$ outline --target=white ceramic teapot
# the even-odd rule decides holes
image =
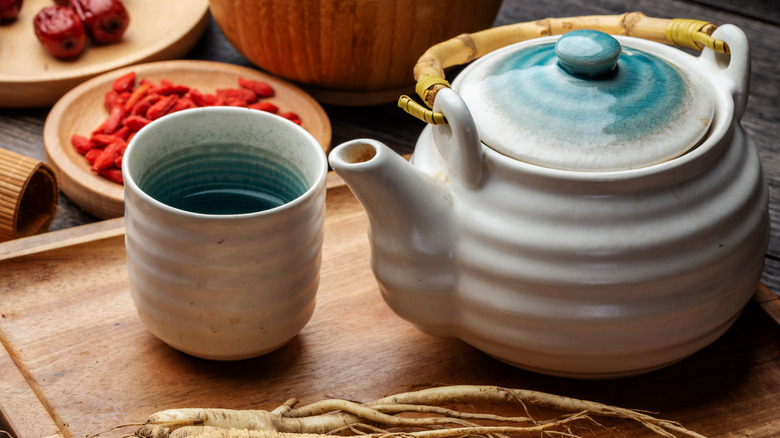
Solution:
[[[464,69],[451,86],[436,93],[431,119],[446,119],[447,124],[428,125],[421,134],[410,163],[379,142],[363,139],[341,144],[330,153],[330,165],[347,183],[368,213],[373,270],[384,298],[393,311],[428,334],[457,337],[496,358],[527,370],[575,378],[616,378],[644,373],[679,361],[714,341],[733,323],[759,283],[769,237],[768,190],[755,146],[740,124],[748,93],[750,66],[749,44],[741,29],[725,24],[711,35],[729,55],[705,48],[699,57],[653,41],[590,31],[581,31],[520,42],[485,55]]]

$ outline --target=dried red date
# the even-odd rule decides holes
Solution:
[[[69,0],[69,7],[74,10],[81,20],[90,36],[95,42],[102,43],[112,43],[120,40],[124,34],[130,22],[130,17],[121,0]]]
[[[34,30],[37,38],[45,50],[53,56],[59,58],[71,58],[77,56],[83,51],[87,40],[84,28],[78,16],[69,8],[55,5],[43,8],[35,17],[33,21]]]
[[[11,21],[16,19],[22,7],[23,0],[0,0],[0,22]]]

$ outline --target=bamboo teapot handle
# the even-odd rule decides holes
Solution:
[[[433,46],[420,57],[414,68],[415,90],[429,108],[433,107],[436,94],[440,89],[451,87],[445,77],[444,69],[468,63],[504,46],[518,42],[544,36],[561,35],[573,30],[586,29],[597,30],[614,35],[621,35],[635,37],[675,46],[700,50],[707,47],[717,52],[730,53],[726,43],[710,36],[717,27],[713,23],[689,19],[664,19],[648,17],[639,11],[617,15],[584,16],[561,18],[551,18],[496,27],[470,34],[463,34]],[[417,118],[432,124],[446,124],[443,114],[431,110],[419,104],[409,97],[404,95],[398,100],[398,106]]]

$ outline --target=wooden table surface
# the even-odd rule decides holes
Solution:
[[[636,10],[651,16],[670,18],[695,18],[719,24],[732,23],[742,28],[748,36],[752,51],[752,80],[748,108],[742,122],[757,143],[770,186],[773,231],[778,229],[780,201],[776,190],[780,182],[780,146],[776,143],[780,135],[780,114],[777,109],[780,102],[780,72],[778,58],[780,47],[780,1],[748,0],[737,2],[727,0],[650,2],[632,2],[612,0],[585,1],[573,0],[551,2],[543,0],[504,0],[494,25],[501,25],[548,17],[602,14],[616,14]],[[332,124],[333,133],[332,146],[360,137],[369,137],[382,141],[401,153],[411,153],[423,126],[420,122],[399,110],[394,103],[369,107],[344,107],[324,105]],[[44,161],[42,130],[49,108],[31,109],[0,109],[0,146]],[[217,61],[253,67],[250,63],[227,42],[216,24],[212,21],[201,39],[186,58]],[[60,229],[97,221],[63,195],[51,230]],[[773,232],[766,260],[764,283],[773,291],[780,291],[780,238]]]
[[[736,2],[730,0],[690,1],[646,1],[632,2],[612,0],[568,0],[552,2],[545,0],[505,0],[495,24],[500,25],[548,17],[602,14],[616,14],[636,10],[651,16],[671,18],[695,18],[719,24],[732,23],[742,28],[750,40],[752,51],[752,81],[748,108],[742,122],[756,143],[770,184],[772,225],[773,232],[767,254],[763,282],[772,292],[780,291],[780,241],[777,236],[780,201],[777,190],[780,183],[780,116],[777,110],[780,99],[780,72],[777,52],[780,48],[780,1],[748,0]],[[401,111],[393,103],[370,107],[345,107],[323,105],[331,120],[333,131],[332,146],[355,138],[368,137],[382,141],[402,154],[411,152],[424,125]],[[0,109],[0,147],[32,157],[44,160],[42,136],[43,127],[49,108],[33,109]],[[252,67],[225,39],[213,20],[201,39],[186,58],[217,61]],[[721,364],[709,374],[699,375],[693,366],[707,366],[707,361],[717,361],[720,354],[728,354],[727,344],[721,344],[701,358],[669,374],[674,378],[687,379],[685,372],[696,374],[692,390],[704,392],[712,404],[729,394],[714,394],[710,382],[719,380],[716,372],[728,372],[729,367]],[[79,225],[99,222],[70,201],[66,196],[61,196],[57,215],[51,230],[63,230]],[[749,342],[771,349],[761,357],[771,363],[770,368],[777,368],[780,355],[775,341],[768,334]],[[755,327],[766,329],[765,315],[751,310],[748,314],[749,321],[743,321],[737,331],[728,335],[733,339]],[[766,421],[766,427],[753,429],[764,431],[759,435],[767,437],[780,435],[780,425],[775,418],[759,418],[753,421]],[[574,391],[581,395],[598,387],[591,384],[575,384]],[[745,436],[729,434],[727,422],[719,417],[718,422],[724,423],[717,436]],[[568,386],[555,381],[547,387],[564,391]],[[662,395],[650,395],[650,406],[656,405]],[[506,369],[487,360],[491,371]],[[629,387],[642,391],[641,382],[634,381]],[[473,380],[477,382],[491,382],[490,375]],[[7,311],[0,294],[0,313]],[[689,398],[672,403],[678,405],[693,401]],[[604,395],[604,390],[596,389],[595,394]],[[522,378],[512,378],[512,382],[523,382]],[[751,394],[730,394],[747,398]],[[3,418],[0,412],[0,431],[3,425]],[[5,377],[0,374],[0,386]]]
[[[770,186],[773,231],[778,229],[777,210],[780,206],[776,189],[780,183],[780,146],[776,143],[780,135],[780,115],[777,110],[780,99],[780,72],[778,58],[780,47],[780,2],[765,0],[746,0],[738,2],[727,0],[696,1],[634,2],[611,0],[570,0],[551,2],[544,0],[504,0],[494,25],[501,25],[550,17],[601,14],[616,14],[637,10],[651,16],[670,18],[695,18],[719,24],[732,23],[742,28],[748,36],[752,51],[752,80],[748,108],[742,122],[757,143]],[[384,142],[401,153],[411,152],[423,127],[421,123],[399,110],[394,103],[369,107],[344,107],[324,105],[332,124],[333,131],[332,146],[355,138],[370,137]],[[42,130],[49,108],[31,109],[0,109],[0,147],[44,160]],[[227,42],[216,24],[212,21],[201,39],[186,58],[212,60],[253,67],[250,63]],[[51,230],[98,221],[63,196]],[[773,291],[780,291],[780,239],[774,231],[766,259],[764,282]]]

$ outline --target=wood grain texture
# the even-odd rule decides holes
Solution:
[[[301,333],[283,348],[260,358],[235,362],[215,362],[197,359],[175,351],[147,332],[138,320],[128,291],[121,218],[17,241],[11,252],[0,243],[0,254],[9,254],[0,263],[0,339],[4,348],[0,349],[0,408],[16,438],[53,436],[82,437],[118,424],[142,421],[156,410],[177,407],[273,408],[294,396],[305,403],[328,397],[365,401],[422,386],[445,384],[489,384],[538,390],[657,412],[709,437],[732,437],[735,432],[756,438],[773,436],[780,425],[767,426],[767,420],[780,417],[780,375],[775,371],[780,349],[776,341],[780,327],[752,302],[733,328],[711,346],[678,364],[642,377],[606,382],[577,381],[548,377],[513,368],[489,357],[458,340],[427,336],[393,314],[382,300],[368,265],[367,220],[363,209],[337,177],[330,176],[322,278],[315,315]],[[628,423],[615,421],[606,429],[594,428],[592,437],[653,437]],[[119,438],[127,429],[102,436]]]
[[[25,237],[47,231],[54,219],[59,193],[56,177],[52,169],[44,163],[21,154],[0,148],[0,242],[20,237]]]
[[[743,0],[736,2],[729,0],[695,0],[694,3],[698,3],[703,7],[720,9],[731,12],[735,14],[742,15],[758,20],[780,25],[780,2],[768,0]]]
[[[49,410],[41,401],[38,395],[43,395],[31,376],[22,369],[17,368],[18,352],[9,346],[0,350],[0,369],[3,373],[2,381],[4,396],[0,401],[0,430],[9,431],[25,431],[24,434],[45,438],[63,437],[59,427],[49,415]],[[4,347],[8,344],[0,332],[0,340]]]
[[[469,33],[491,26],[501,2],[497,0],[430,0],[422,2],[415,0],[376,1],[348,0],[337,1],[303,0],[292,2],[280,0],[210,0],[211,12],[227,39],[241,53],[261,69],[304,85],[319,98],[340,103],[360,104],[361,96],[364,104],[370,95],[372,103],[396,102],[399,93],[413,87],[411,71],[417,59],[429,46],[463,33]],[[355,101],[348,98],[353,92]]]
[[[62,195],[52,233],[44,234],[48,247],[0,262],[0,326],[4,334],[11,327],[29,327],[36,336],[42,333],[35,325],[56,326],[54,339],[25,340],[19,351],[22,365],[36,369],[36,379],[55,401],[64,405],[26,422],[45,426],[22,436],[49,436],[58,424],[68,423],[67,436],[81,437],[118,422],[140,420],[156,409],[186,405],[272,408],[294,395],[308,402],[323,395],[365,400],[420,384],[491,384],[535,389],[659,412],[662,417],[674,419],[709,437],[775,438],[780,432],[780,343],[780,330],[765,310],[771,301],[750,304],[732,329],[707,349],[675,365],[646,376],[615,382],[579,382],[550,378],[516,370],[484,355],[458,341],[432,338],[417,332],[387,310],[365,266],[365,241],[333,252],[340,255],[325,265],[322,294],[312,321],[296,339],[279,351],[262,358],[238,363],[212,363],[185,357],[160,344],[143,330],[122,290],[122,281],[100,279],[94,270],[76,294],[62,279],[89,267],[85,262],[67,262],[74,255],[103,251],[115,263],[123,263],[111,253],[121,252],[121,233],[85,238],[99,221]],[[773,293],[780,291],[780,191],[780,112],[780,72],[775,61],[780,28],[773,14],[778,2],[757,0],[738,2],[584,0],[504,0],[495,24],[505,24],[549,17],[641,11],[651,16],[695,18],[737,25],[747,33],[753,50],[751,93],[743,123],[755,140],[770,184],[772,232],[763,281]],[[333,126],[333,145],[360,137],[374,138],[405,154],[412,151],[423,125],[390,103],[363,108],[323,105]],[[49,109],[0,108],[0,146],[43,160],[43,125]],[[246,66],[253,65],[228,42],[213,20],[187,58],[212,60]],[[18,363],[0,356],[0,413],[13,413],[9,396],[26,390],[29,401],[36,395],[29,389],[6,383],[6,375]],[[355,217],[344,222],[351,229],[329,226],[327,233],[364,238],[364,223]],[[611,429],[594,431],[602,436],[647,436],[620,422]],[[25,281],[35,292],[27,295],[13,292],[14,300],[6,300],[17,281]],[[0,244],[0,252],[16,252],[28,239]],[[8,266],[35,265],[35,270],[18,269],[24,275],[6,274]],[[357,212],[335,202],[327,208],[351,216]],[[69,293],[52,305],[45,302],[58,288]],[[41,310],[40,316],[8,320],[12,310],[21,315]],[[57,236],[64,230],[70,233],[66,245],[57,244]],[[123,275],[108,264],[108,278]],[[107,337],[96,339],[91,336],[107,331]],[[340,270],[338,265],[354,266],[354,270]],[[35,284],[51,286],[48,294]],[[78,414],[80,408],[90,411],[88,416]],[[76,347],[64,345],[75,338]],[[109,299],[92,299],[107,293]],[[70,227],[91,223],[84,229]]]
[[[47,0],[26,0],[15,22],[0,26],[0,39],[3,43],[0,53],[0,107],[14,108],[23,107],[51,106],[70,89],[82,82],[101,73],[135,63],[177,58],[187,53],[198,40],[207,26],[209,17],[207,0],[168,0],[164,2],[130,1],[126,3],[131,22],[121,41],[113,44],[100,45],[88,44],[84,52],[75,59],[65,60],[56,59],[44,51],[35,36],[32,24],[33,19],[39,10],[53,3]]]

